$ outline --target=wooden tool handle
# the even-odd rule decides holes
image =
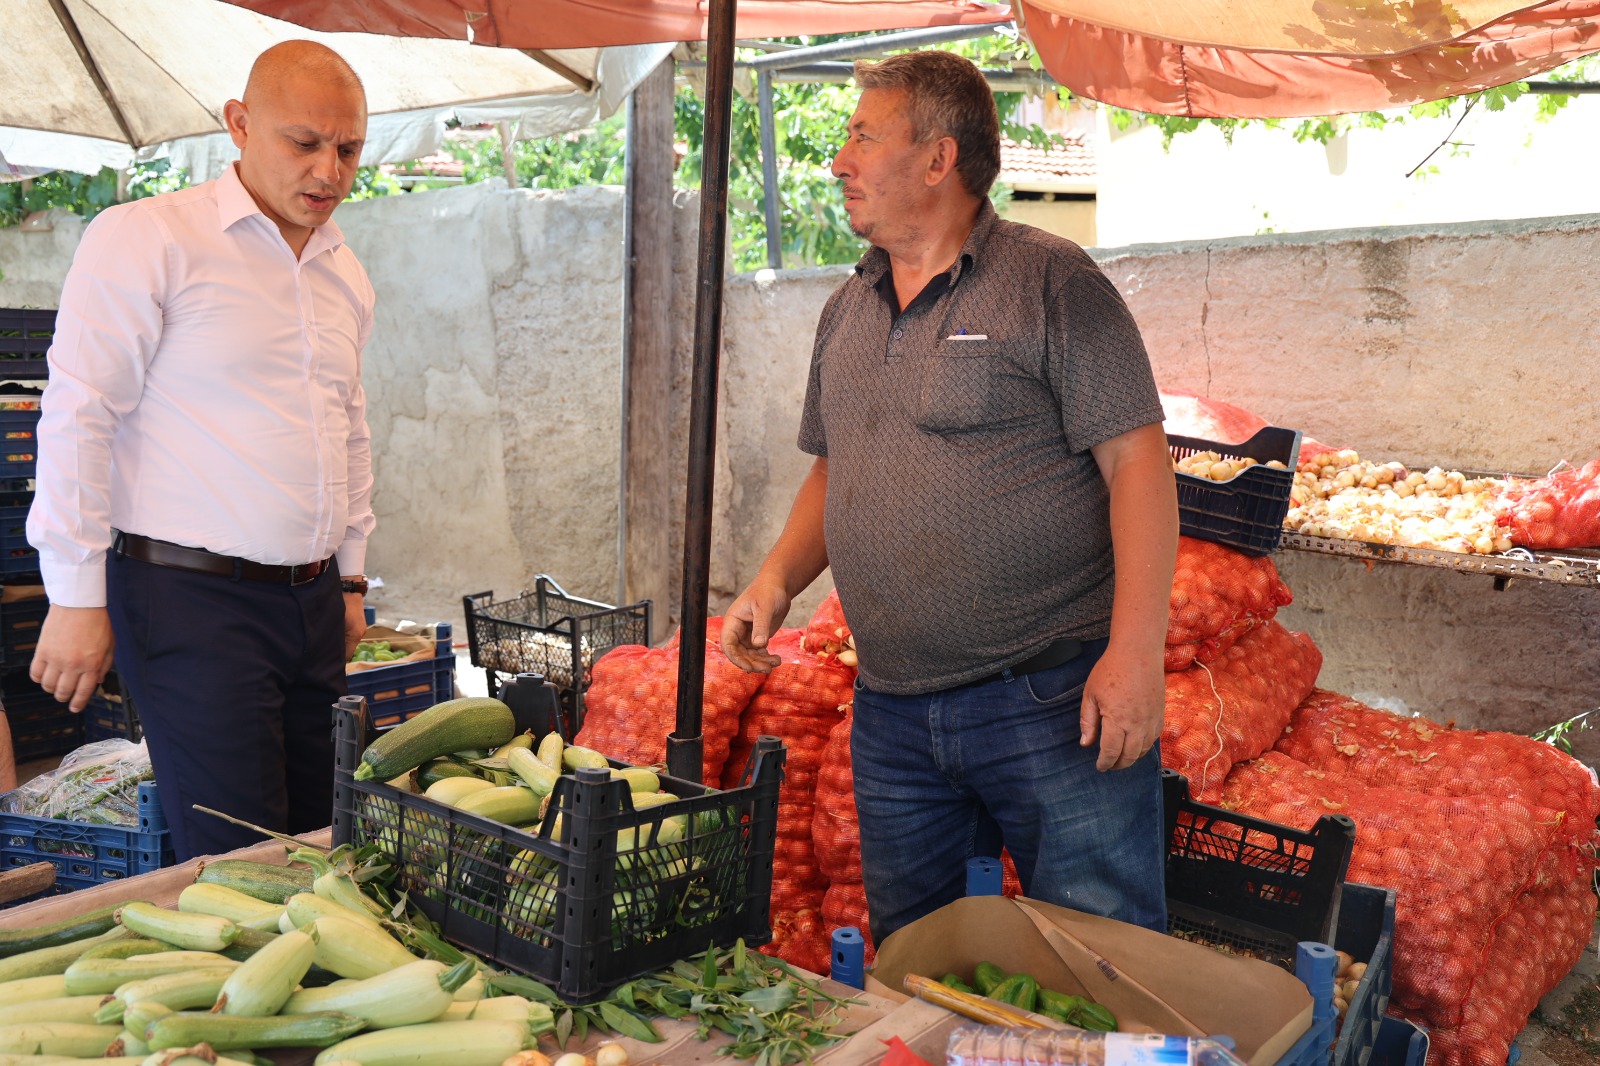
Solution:
[[[903,980],[903,987],[910,994],[982,1023],[1013,1027],[1042,1028],[1067,1028],[1061,1023],[988,998],[955,989],[921,975],[909,974]]]

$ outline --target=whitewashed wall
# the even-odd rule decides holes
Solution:
[[[346,205],[338,217],[378,288],[381,310],[366,369],[378,463],[377,530],[370,569],[389,583],[379,607],[412,618],[459,618],[459,595],[489,589],[505,595],[546,570],[577,593],[610,602],[615,594],[620,371],[621,197],[615,188],[536,193],[481,186]],[[1139,319],[1161,384],[1222,397],[1326,441],[1384,459],[1467,468],[1535,471],[1600,454],[1600,341],[1587,323],[1600,300],[1600,215],[1557,219],[1262,237],[1096,251]],[[1526,731],[1600,704],[1600,591],[1522,582],[1496,593],[1489,578],[1286,553],[1278,561],[1298,600],[1281,617],[1313,635],[1326,654],[1322,683],[1342,691],[1384,696],[1467,725]],[[793,446],[812,335],[822,304],[849,267],[735,276],[727,287],[713,553],[713,607],[720,609],[755,572],[810,461]],[[78,236],[78,223],[66,219],[46,234],[0,230],[0,306],[52,304]],[[696,217],[692,196],[679,200],[673,331],[681,367],[669,404],[680,427],[686,419]],[[825,580],[795,607],[797,620],[822,596]],[[1584,754],[1600,755],[1600,738],[1579,737]],[[680,433],[671,469],[684,469]]]

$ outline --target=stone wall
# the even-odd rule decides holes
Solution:
[[[380,293],[378,324],[365,364],[379,474],[374,499],[380,522],[369,569],[389,583],[377,602],[387,615],[460,620],[460,595],[490,589],[505,597],[546,571],[576,594],[614,603],[619,462],[622,202],[619,190],[513,191],[487,185],[345,205],[338,217]],[[1584,268],[1600,235],[1600,216],[1262,237],[1096,251],[1140,322],[1161,385],[1220,397],[1367,457],[1458,468],[1536,471],[1600,454],[1600,341],[1585,324],[1600,299],[1600,278]],[[1277,561],[1298,599],[1281,617],[1312,634],[1327,656],[1321,682],[1340,691],[1381,696],[1468,725],[1527,731],[1595,706],[1600,688],[1600,591],[1521,581],[1498,593],[1486,577],[1283,552]],[[849,267],[734,276],[726,290],[713,542],[712,609],[721,611],[758,567],[810,462],[794,445],[814,325],[823,303]],[[0,230],[0,306],[53,304],[81,227],[68,218],[46,233]],[[694,197],[678,199],[672,332],[679,366],[669,403],[676,431],[670,469],[684,470],[697,218]],[[795,605],[790,621],[803,619],[828,587],[825,578]],[[1580,735],[1580,752],[1600,755],[1600,743]]]

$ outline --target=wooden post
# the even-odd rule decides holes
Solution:
[[[627,526],[626,575],[627,603],[647,598],[654,602],[652,644],[672,628],[671,594],[677,569],[671,549],[673,528],[682,515],[675,513],[673,487],[683,475],[671,462],[673,356],[671,315],[672,275],[674,136],[674,62],[668,58],[635,87],[629,115],[628,140],[630,160],[626,197],[631,247],[628,252],[630,298],[624,327],[628,332],[625,493]]]

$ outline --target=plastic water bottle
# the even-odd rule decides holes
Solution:
[[[1228,1049],[1214,1039],[1152,1034],[1103,1033],[1071,1029],[1038,1029],[966,1024],[952,1031],[947,1047],[947,1066],[1247,1066]]]

